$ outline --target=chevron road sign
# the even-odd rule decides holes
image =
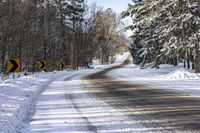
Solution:
[[[65,65],[64,63],[59,63],[58,66],[60,69],[63,69]]]
[[[46,68],[47,62],[43,60],[41,60],[38,62],[38,66],[39,70],[44,70],[45,71],[47,67]]]
[[[20,59],[9,59],[7,65],[7,71],[10,73],[16,72],[20,72]]]

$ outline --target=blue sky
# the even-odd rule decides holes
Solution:
[[[121,13],[123,11],[127,9],[128,5],[128,3],[132,3],[132,0],[87,0],[87,3],[91,4],[95,2],[97,5],[103,7],[104,9],[111,8],[112,8],[113,11],[117,13]],[[125,18],[127,19],[123,19],[123,21],[126,26],[130,24],[131,22],[132,24],[131,18]],[[133,33],[130,31],[126,31],[126,35],[129,36]]]
[[[122,13],[121,12],[127,9],[129,1],[130,2],[132,1],[130,0],[87,0],[89,4],[90,3],[95,3],[93,2],[97,3],[98,6],[101,6],[105,9],[110,8],[114,9],[112,10],[118,13]]]

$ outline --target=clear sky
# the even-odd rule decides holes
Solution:
[[[93,2],[97,3],[98,6],[101,6],[105,9],[110,8],[114,9],[112,10],[118,13],[122,13],[121,12],[127,9],[129,1],[130,2],[132,1],[130,0],[87,0],[88,3],[95,3]]]

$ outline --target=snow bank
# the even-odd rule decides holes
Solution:
[[[183,69],[183,64],[179,64],[179,65],[175,67],[171,65],[162,65],[161,64],[160,69],[150,68],[144,69],[140,69],[140,67],[133,64],[130,64],[126,66],[117,70],[111,71],[108,75],[123,79],[124,80],[141,84],[145,84],[149,86],[156,87],[162,89],[166,89],[172,91],[186,93],[192,95],[196,95],[200,96],[200,73],[195,73],[191,70]]]
[[[200,79],[200,73],[194,73],[190,71],[182,69],[178,70],[173,71],[166,75],[164,76],[168,79],[179,79],[177,80],[184,79]]]
[[[13,79],[11,78],[4,81],[0,81],[0,133],[17,133],[19,129],[22,122],[30,116],[33,112],[32,112],[35,105],[35,102],[38,96],[46,87],[49,83],[57,77],[61,76],[64,74],[68,73],[67,71],[65,72],[59,72],[43,73],[43,72],[32,75],[26,76],[21,77],[17,79]]]

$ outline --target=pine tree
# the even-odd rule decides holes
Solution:
[[[199,5],[200,5],[198,0],[180,0],[172,1],[174,0],[164,1],[155,0],[149,1],[138,1],[133,6],[129,6],[129,8],[125,13],[124,11],[124,16],[132,16],[135,21],[129,28],[129,29],[133,30],[133,38],[135,39],[141,37],[143,38],[141,42],[142,47],[140,51],[142,51],[141,56],[143,57],[144,61],[147,60],[146,57],[151,57],[150,62],[152,62],[152,66],[157,67],[161,64],[170,61],[168,60],[173,60],[175,66],[177,63],[177,59],[184,58],[189,61],[191,56],[198,57],[198,54],[195,55],[194,53],[198,53],[199,31]]]

